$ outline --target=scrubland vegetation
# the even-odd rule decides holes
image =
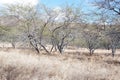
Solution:
[[[102,55],[96,54],[97,55],[90,56],[86,53],[80,54],[75,53],[71,54],[72,53],[68,54],[61,55],[57,54],[47,55],[44,54],[40,55],[36,55],[32,52],[29,50],[22,50],[22,51],[19,49],[9,49],[7,50],[5,49],[0,51],[0,64],[1,62],[0,69],[0,80],[119,80],[120,76],[120,70],[119,72],[120,66],[120,59],[119,57],[120,55],[117,55],[117,57],[113,58],[108,54],[100,54]]]
[[[88,13],[84,12],[80,6],[75,4],[71,5],[67,4],[59,8],[50,8],[45,5],[41,4],[36,6],[17,4],[6,5],[0,9],[0,80],[119,80],[120,76],[120,70],[119,72],[120,66],[120,11],[119,0],[95,0],[91,3],[95,10]]]

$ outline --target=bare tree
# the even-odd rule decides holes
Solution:
[[[86,46],[89,50],[91,56],[98,47],[99,45],[99,39],[100,35],[99,37],[98,33],[89,31],[84,31],[83,33],[83,37],[85,41]]]
[[[105,9],[110,10],[118,14],[119,16],[120,14],[120,8],[119,3],[120,5],[120,0],[95,0],[95,2],[94,2],[96,6],[99,6],[97,7]]]
[[[55,28],[51,30],[52,36],[51,37],[52,45],[53,45],[51,49],[51,52],[53,48],[58,49],[59,52],[62,53],[65,46],[67,46],[75,37],[74,38],[72,29],[75,24],[77,24],[77,20],[79,22],[80,17],[81,19],[81,14],[79,13],[79,9],[75,8],[71,7],[73,6],[66,5],[66,6],[62,8],[60,12],[61,14],[59,15],[64,14],[60,17],[62,18],[55,17],[58,19],[55,21],[54,27],[55,25]]]
[[[120,3],[120,0],[94,0],[94,2],[95,6],[96,6],[101,10],[102,8],[102,12],[104,10],[105,11],[106,9],[106,14],[107,12],[109,19],[107,20],[111,22],[107,23],[107,25],[105,25],[110,27],[105,31],[108,32],[104,34],[108,34],[105,36],[108,36],[108,40],[110,41],[110,48],[112,51],[112,56],[114,57],[115,52],[118,47],[120,40],[120,36],[119,38],[120,33],[119,35],[120,29],[118,26],[119,26],[119,20],[120,16],[119,18],[120,12],[120,5],[119,7]],[[105,14],[104,12],[103,14]],[[112,17],[111,15],[112,13]]]
[[[120,44],[120,33],[116,33],[118,32],[114,29],[116,28],[111,28],[113,29],[109,30],[107,35],[109,38],[110,44],[110,48],[112,51],[112,56],[114,57],[116,50]]]
[[[59,27],[55,28],[52,35],[53,45],[53,47],[50,49],[52,50],[54,46],[55,48],[56,47],[59,51],[61,54],[63,51],[64,47],[68,45],[68,43],[74,39],[74,37],[70,35],[72,34],[70,30],[71,29],[66,29],[63,27],[62,26],[59,30],[58,28]]]
[[[39,46],[41,46],[48,54],[49,52],[46,48],[42,41],[43,41],[44,36],[43,35],[43,34],[45,30],[45,29],[51,21],[52,17],[50,14],[49,10],[45,7],[45,6],[40,9],[42,10],[37,10],[39,9],[35,7],[37,6],[22,5],[8,5],[6,10],[6,14],[8,15],[12,15],[16,16],[16,17],[19,21],[19,28],[22,36],[25,38],[24,41],[27,40],[30,44],[37,52],[38,54],[39,52]]]

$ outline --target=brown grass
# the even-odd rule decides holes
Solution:
[[[92,56],[90,56],[86,53],[82,53],[82,54],[78,52],[73,53],[70,54],[66,53],[62,55],[57,54],[47,55],[42,54],[40,55],[36,55],[32,50],[10,49],[1,49],[0,52],[0,80],[119,80],[120,78],[120,56],[118,55],[117,55],[113,58],[112,59],[111,55],[101,54],[95,54]]]

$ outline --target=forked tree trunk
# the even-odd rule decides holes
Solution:
[[[50,54],[53,50],[54,48],[56,52],[57,50],[57,49],[55,45],[54,44],[50,50]]]
[[[45,46],[40,43],[39,43],[42,48],[46,51],[46,53],[50,54],[50,53],[46,48]]]

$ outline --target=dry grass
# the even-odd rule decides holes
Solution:
[[[120,78],[120,60],[119,55],[114,58],[113,58],[109,55],[102,54],[100,55],[97,54],[92,56],[87,55],[86,53],[84,54],[77,53],[60,55],[54,54],[56,55],[36,55],[32,52],[28,50],[22,50],[22,51],[18,49],[17,50],[11,49],[7,50],[1,50],[0,53],[0,80],[119,80]]]

